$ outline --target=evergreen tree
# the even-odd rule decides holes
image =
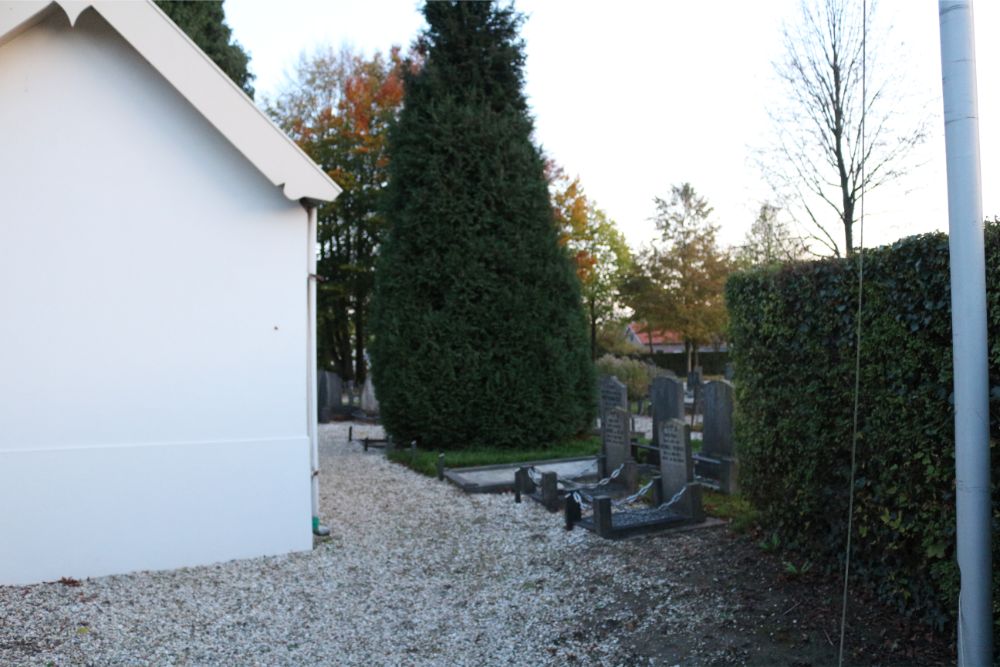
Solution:
[[[421,39],[422,67],[407,74],[404,107],[389,139],[390,177],[385,203],[388,227],[378,262],[372,308],[372,370],[386,429],[400,441],[418,440],[425,446],[447,450],[479,445],[502,447],[543,446],[568,438],[586,428],[594,413],[595,391],[579,285],[566,250],[560,245],[540,152],[531,142],[532,124],[522,92],[524,53],[518,30],[522,18],[513,9],[488,3],[428,2],[423,10],[428,26]]]
[[[249,56],[240,44],[232,39],[232,32],[225,20],[222,0],[205,0],[201,1],[179,0],[156,0],[155,4],[162,10],[245,92],[252,98],[254,94],[252,83],[255,76],[248,71]]]

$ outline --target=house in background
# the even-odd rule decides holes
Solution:
[[[315,207],[336,197],[340,190],[150,1],[0,1],[0,345],[0,585],[202,564],[311,548],[316,495],[314,337]]]
[[[625,337],[628,342],[641,348],[646,353],[682,354],[686,352],[683,338],[678,332],[667,330],[648,330],[646,324],[641,322],[633,322],[626,325]],[[698,353],[727,352],[728,348],[723,340],[713,344],[703,344],[698,347]]]

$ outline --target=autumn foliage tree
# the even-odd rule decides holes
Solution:
[[[285,90],[267,104],[269,112],[283,128],[344,190],[337,200],[318,209],[318,272],[324,279],[317,292],[317,350],[319,367],[334,369],[344,377],[363,381],[366,373],[365,348],[368,335],[368,309],[373,286],[375,258],[384,232],[384,217],[380,212],[380,198],[388,178],[387,130],[401,108],[403,97],[402,71],[405,65],[398,48],[368,58],[346,49],[337,52],[328,47],[300,60],[294,77]]]
[[[716,237],[718,228],[710,219],[712,209],[688,182],[672,188],[671,200],[655,198],[656,212],[654,221],[661,238],[641,252],[625,285],[626,301],[651,330],[670,330],[679,333],[684,340],[689,370],[694,366],[699,346],[719,341],[725,329],[727,318],[723,294],[726,279],[731,269],[731,262],[727,252],[719,247]]]
[[[613,317],[620,300],[620,287],[631,266],[632,257],[625,239],[612,220],[586,196],[578,176],[570,179],[562,169],[550,162],[548,166],[551,196],[561,243],[567,248],[573,261],[581,286],[584,307],[588,319],[592,359],[598,358],[598,331]]]
[[[459,449],[476,445],[506,448],[553,445],[587,429],[595,410],[595,375],[589,353],[579,285],[565,248],[560,245],[541,154],[531,139],[533,127],[523,90],[524,45],[517,32],[522,18],[511,8],[485,2],[428,2],[423,9],[428,26],[420,42],[425,58],[421,71],[406,76],[406,102],[390,138],[390,178],[385,210],[389,226],[379,259],[373,306],[372,370],[385,428],[398,441],[419,440],[424,447]]]

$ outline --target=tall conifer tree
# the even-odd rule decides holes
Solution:
[[[386,428],[398,440],[418,439],[427,447],[454,449],[477,445],[505,447],[542,446],[565,439],[586,428],[594,412],[594,371],[590,360],[579,285],[566,251],[560,246],[541,156],[531,139],[532,123],[523,94],[524,47],[517,33],[522,18],[511,8],[480,2],[428,2],[423,10],[428,26],[422,37],[423,66],[407,76],[404,108],[389,140],[390,178],[385,204],[388,228],[377,267],[372,313],[372,369]]]

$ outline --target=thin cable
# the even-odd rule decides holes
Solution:
[[[865,119],[867,114],[866,101],[867,65],[866,42],[868,29],[867,0],[862,0],[862,18],[863,22],[862,43],[862,103],[861,128],[861,177],[858,260],[858,301],[856,319],[856,343],[854,396],[848,517],[843,588],[838,667],[843,666],[851,554],[858,430],[859,412],[863,290],[864,268],[864,214],[866,161],[865,148]]]

